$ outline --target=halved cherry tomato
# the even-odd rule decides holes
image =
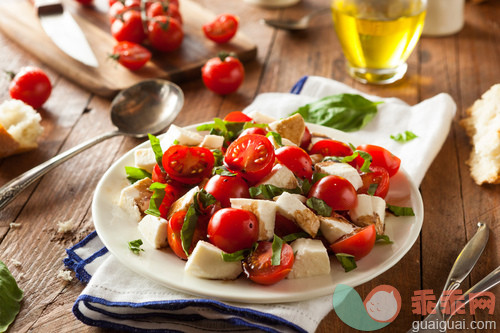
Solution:
[[[209,149],[202,147],[190,147],[179,145],[174,145],[169,147],[162,157],[162,163],[165,171],[171,178],[184,184],[195,184],[200,182],[204,178],[210,176],[215,160],[213,154]]]
[[[399,158],[386,149],[382,147],[374,145],[367,144],[358,146],[357,149],[368,153],[371,155],[372,159],[371,165],[376,166],[382,167],[388,171],[390,177],[396,174],[399,169],[401,162]],[[359,168],[363,165],[364,160],[360,155],[355,160]]]
[[[220,202],[222,207],[231,207],[230,198],[250,198],[249,188],[248,184],[244,181],[242,177],[238,175],[234,176],[229,176],[215,175],[210,178],[204,188],[207,192],[211,194]]]
[[[313,170],[312,163],[310,156],[301,148],[297,146],[285,146],[275,150],[275,154],[278,161],[289,169],[298,177],[304,179],[311,179],[313,174]]]
[[[266,136],[267,132],[264,128],[258,127],[253,127],[243,130],[243,131],[240,135],[240,137],[245,135],[252,134]]]
[[[152,177],[152,181],[155,182],[163,183],[163,184],[167,183],[167,179],[168,177],[166,173],[162,172],[158,164],[155,164],[154,168],[153,166]]]
[[[224,117],[223,121],[236,122],[251,122],[253,119],[242,112],[240,111],[232,111]]]
[[[154,48],[160,51],[166,52],[170,52],[178,49],[181,45],[184,37],[184,33],[182,29],[181,23],[172,17],[164,16],[159,15],[149,19],[148,28],[148,37],[151,44]]]
[[[173,214],[173,215],[168,222],[167,227],[167,240],[170,247],[177,256],[182,259],[186,260],[187,258],[186,254],[183,249],[182,245],[181,234],[180,236],[181,231],[187,211],[182,210]],[[202,216],[198,218],[198,219],[195,231],[194,232],[192,241],[191,246],[188,253],[191,253],[199,240],[206,240],[206,235],[207,225],[206,218]]]
[[[333,175],[329,175],[322,178],[312,186],[308,194],[308,198],[315,197],[322,200],[334,210],[348,210],[354,208],[357,203],[357,193],[353,186],[349,181],[342,177]]]
[[[20,100],[36,109],[40,108],[50,96],[52,89],[51,82],[45,72],[36,67],[28,66],[26,67],[22,67],[17,74],[12,74],[12,80],[9,86],[9,93],[11,98]]]
[[[354,234],[341,239],[330,245],[330,247],[334,253],[344,253],[349,254],[354,256],[355,260],[358,260],[365,256],[372,250],[376,240],[376,234],[375,225],[372,224],[368,226],[361,229]]]
[[[268,241],[260,241],[257,247],[243,262],[243,268],[245,273],[249,279],[257,283],[265,285],[270,285],[278,282],[285,278],[287,274],[291,271],[294,261],[294,256],[292,247],[288,244],[284,243],[281,250],[280,265],[272,265],[272,243]]]
[[[222,250],[227,253],[232,253],[241,250],[251,248],[256,241],[257,243],[259,232],[259,223],[255,215],[251,212],[246,210],[233,208],[224,208],[217,211],[211,218],[208,224],[207,234],[210,242]]]
[[[229,169],[240,174],[243,178],[252,183],[259,181],[271,171],[275,160],[274,148],[269,140],[265,136],[259,135],[251,134],[240,137],[231,143],[227,149],[224,159],[224,163],[228,169]]]
[[[309,152],[311,154],[320,154],[324,156],[336,156],[340,157],[349,156],[353,154],[352,149],[346,144],[340,141],[329,139],[325,139],[317,142],[312,146]]]
[[[179,189],[172,185],[168,184],[166,184],[166,186],[164,190],[165,194],[164,198],[163,198],[162,202],[158,208],[160,212],[160,216],[166,219],[167,217],[168,212],[172,204],[180,197],[182,192]]]
[[[305,130],[301,139],[300,146],[303,149],[307,151],[309,148],[309,144],[310,146],[312,136],[307,126],[306,125]]]
[[[131,42],[127,41],[122,41],[115,45],[111,58],[115,59],[122,65],[130,70],[137,70],[141,68],[150,60],[152,55],[150,51],[144,47],[136,43]]]
[[[114,38],[118,41],[127,41],[139,44],[143,42],[146,37],[146,33],[145,33],[140,12],[136,10],[130,9],[125,9],[113,22],[111,25],[111,33]]]
[[[232,93],[238,90],[244,79],[245,73],[243,65],[237,58],[221,52],[220,56],[209,59],[202,68],[202,79],[206,87],[217,94],[224,95]]]
[[[215,20],[202,26],[202,29],[207,38],[217,43],[225,43],[229,41],[236,34],[238,27],[238,17],[231,14],[221,14],[216,17]]]
[[[383,198],[387,195],[389,188],[390,181],[389,176],[387,170],[381,167],[377,166],[370,166],[370,172],[360,174],[363,181],[363,186],[358,189],[357,192],[359,194],[367,194],[370,188],[370,186],[374,186],[375,188],[374,192],[370,194]]]
[[[278,213],[276,213],[275,218],[275,223],[274,232],[277,236],[282,237],[295,233],[298,233],[303,231],[294,221],[289,219]]]

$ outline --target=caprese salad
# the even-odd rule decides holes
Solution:
[[[412,215],[411,207],[388,206],[384,199],[388,192],[391,178],[400,168],[400,160],[384,148],[373,145],[354,146],[310,131],[300,114],[277,120],[256,111],[249,115],[236,111],[211,123],[201,125],[194,132],[172,125],[161,140],[150,135],[151,148],[135,150],[135,166],[126,167],[127,177],[132,184],[122,189],[119,204],[136,220],[143,239],[157,249],[169,247],[175,255],[186,262],[185,271],[199,278],[231,280],[243,275],[255,282],[266,285],[273,284],[285,278],[293,279],[330,274],[330,256],[336,257],[347,272],[354,269],[357,261],[370,253],[377,240],[391,242],[384,233],[384,221],[387,208],[398,209],[399,214]],[[132,245],[137,250],[137,239]]]

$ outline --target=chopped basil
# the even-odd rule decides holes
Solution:
[[[217,199],[211,194],[204,189],[201,189],[195,196],[195,203],[199,202],[203,208],[207,208],[207,207],[216,203]],[[195,208],[197,207],[196,205]]]
[[[4,263],[0,261],[0,332],[6,332],[10,324],[14,321],[21,307],[20,303],[23,298],[23,292],[18,286],[13,276]]]
[[[141,252],[139,251],[145,251],[140,247],[143,245],[143,241],[140,239],[136,239],[138,240],[135,240],[128,242],[128,246],[131,251],[135,254],[137,255]]]
[[[166,184],[158,183],[160,182],[154,182],[156,183],[151,184],[149,189],[153,191],[153,193],[150,199],[148,209],[144,213],[158,217],[162,216],[161,215],[159,209],[160,206],[164,198],[165,194],[165,190]]]
[[[266,129],[268,126],[268,124],[261,123],[245,122],[243,128],[243,130],[250,128],[252,128],[256,127]]]
[[[268,184],[262,184],[257,187],[253,187],[249,188],[249,192],[251,197],[254,198],[259,197],[259,196],[264,198],[265,199],[271,200],[275,197],[280,195],[284,192],[294,193],[297,194],[301,194],[302,192],[300,188],[290,189],[281,188],[274,185]]]
[[[281,238],[276,235],[275,234],[273,239],[272,246],[272,253],[271,264],[274,266],[280,265],[281,256],[281,252],[284,242]]]
[[[368,190],[367,189],[367,194],[373,196],[378,188],[379,184],[377,183],[372,183],[371,185],[370,183]]]
[[[391,244],[394,242],[386,235],[384,235],[376,234],[376,242],[382,243],[385,244]]]
[[[413,207],[403,207],[387,204],[387,209],[396,216],[415,216],[415,214],[412,208]]]
[[[369,168],[371,164],[372,160],[372,156],[368,153],[363,151],[358,150],[351,144],[349,144],[352,150],[353,150],[353,154],[352,154],[348,156],[328,156],[323,159],[323,161],[331,161],[344,163],[348,163],[352,161],[358,157],[359,156],[364,159],[364,162],[360,169],[361,172],[371,172]]]
[[[313,210],[319,215],[327,217],[331,216],[333,210],[332,209],[324,200],[314,197],[312,197],[308,199],[307,198],[306,205]]]
[[[126,171],[127,178],[131,184],[135,183],[139,180],[146,178],[151,178],[151,173],[143,169],[135,167],[127,166],[125,166],[125,173]]]
[[[213,154],[214,158],[214,166],[217,167],[222,166],[224,157],[224,154],[218,149],[215,149],[211,150]]]
[[[178,145],[180,143],[176,138],[173,142],[174,145]]]
[[[301,107],[292,114],[298,113],[301,114],[305,121],[333,128],[347,132],[351,132],[361,129],[373,119],[377,112],[377,105],[382,102],[373,102],[357,94],[339,94],[325,97],[319,100]]]
[[[219,118],[214,118],[214,123],[203,124],[197,127],[197,131],[207,131],[211,134],[222,136],[225,138],[225,142],[230,142],[240,135],[243,130],[249,128],[253,127],[257,127],[266,128],[268,124],[255,124],[251,122],[235,122],[225,121]]]
[[[182,247],[186,255],[189,256],[189,252],[192,242],[194,233],[197,225],[198,215],[195,208],[195,204],[191,204],[189,207],[184,219],[180,234],[181,241]]]
[[[237,175],[237,174],[230,171],[224,166],[216,166],[218,167],[214,167],[212,173],[214,175],[228,176],[232,176],[233,177]]]
[[[282,236],[283,241],[288,243],[293,241],[299,238],[308,238],[309,236],[307,233],[303,232],[297,232],[299,233],[294,233],[287,235],[283,237]]]
[[[358,267],[357,266],[353,255],[342,253],[337,253],[336,256],[337,259],[340,263],[346,272],[348,272],[353,270]]]
[[[282,138],[280,134],[276,132],[271,131],[266,134],[266,137],[273,137],[274,141],[279,147],[283,147]]]
[[[222,255],[222,259],[226,262],[234,262],[243,260],[251,251],[251,249],[244,249],[231,253],[222,252],[221,255]]]
[[[415,133],[412,132],[407,130],[403,133],[399,133],[394,135],[390,135],[390,138],[400,143],[405,143],[410,141],[418,137]]]
[[[155,155],[155,159],[162,172],[165,172],[162,162],[163,152],[160,144],[160,140],[155,136],[151,134],[148,134],[149,140],[152,148]]]

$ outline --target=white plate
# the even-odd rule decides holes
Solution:
[[[398,217],[388,214],[386,218],[386,233],[394,243],[390,245],[377,245],[368,256],[357,262],[358,268],[346,274],[335,258],[331,258],[331,275],[299,279],[286,279],[272,286],[262,286],[254,283],[243,277],[233,281],[210,280],[200,279],[184,273],[185,262],[177,258],[170,249],[157,250],[145,243],[142,247],[145,251],[136,256],[128,248],[128,242],[142,237],[137,227],[137,222],[126,216],[116,205],[122,188],[128,185],[123,167],[134,165],[134,149],[149,147],[149,142],[145,142],[127,153],[112,165],[99,182],[94,195],[92,210],[94,223],[97,233],[105,245],[122,263],[133,271],[173,289],[207,298],[248,303],[275,303],[305,300],[333,293],[335,287],[339,282],[354,287],[371,280],[395,265],[410,249],[418,237],[423,221],[423,202],[417,187],[410,181],[404,171],[400,171],[391,180],[391,188],[386,199],[389,204],[414,207],[415,217]],[[360,144],[353,135],[312,124],[307,124],[311,131],[323,133],[338,140],[355,144]],[[196,124],[187,128],[195,130]]]

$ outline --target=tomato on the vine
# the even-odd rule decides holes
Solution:
[[[231,207],[230,198],[250,198],[249,187],[242,177],[238,175],[230,176],[215,175],[210,178],[204,188],[207,192],[211,194],[220,202],[222,207]]]
[[[272,248],[272,243],[268,241],[262,241],[258,243],[257,248],[247,257],[243,260],[243,270],[249,279],[257,283],[265,285],[270,285],[278,282],[285,278],[291,270],[294,262],[294,256],[292,247],[284,242],[281,250],[280,265],[272,265],[272,257],[273,253]]]
[[[168,176],[175,180],[184,184],[195,184],[200,182],[204,178],[210,176],[215,160],[213,154],[209,149],[202,147],[190,147],[179,145],[173,145],[168,148],[163,155],[162,160],[163,167]]]
[[[28,66],[20,69],[20,70],[17,74],[11,73],[12,79],[9,86],[9,91],[11,98],[20,100],[36,109],[40,108],[44,104],[51,94],[52,88],[51,82],[45,72],[36,67]]]
[[[313,168],[311,159],[309,155],[301,148],[297,146],[285,146],[275,150],[275,154],[278,161],[289,169],[298,177],[304,179],[311,179],[313,174]]]
[[[246,210],[233,208],[222,208],[216,212],[211,218],[208,224],[207,232],[209,241],[226,253],[232,253],[241,250],[251,248],[255,242],[257,242],[259,234],[259,223],[256,216],[251,212]]]
[[[271,171],[275,160],[275,155],[274,148],[269,140],[265,136],[253,134],[249,134],[238,138],[230,144],[224,157],[224,163],[229,170],[239,173],[243,178],[252,183],[259,181]]]
[[[337,241],[330,245],[330,247],[334,253],[342,253],[349,254],[354,256],[355,260],[358,260],[365,256],[372,250],[376,240],[376,231],[375,226],[376,225],[372,224],[363,228],[358,231],[353,235],[348,236]]]
[[[232,39],[236,33],[238,28],[238,17],[234,15],[230,14],[221,14],[216,17],[215,20],[202,26],[202,29],[206,37],[213,41],[217,43],[225,43]]]
[[[381,167],[372,165],[370,168],[370,172],[361,173],[361,178],[363,182],[363,186],[358,189],[357,192],[359,194],[367,194],[371,190],[370,194],[381,197],[381,198],[385,198],[388,192],[390,183],[389,174],[386,169]]]
[[[245,73],[243,65],[237,58],[224,53],[219,54],[219,56],[209,59],[202,68],[202,79],[206,87],[217,94],[224,95],[232,93],[238,90],[244,79]]]
[[[153,47],[160,51],[169,52],[176,50],[180,47],[184,38],[184,34],[181,23],[174,18],[160,15],[149,19],[148,28],[148,37]]]
[[[150,51],[144,47],[139,44],[127,41],[120,41],[114,48],[111,57],[117,61],[122,65],[130,70],[137,70],[141,68],[150,60],[152,55]]]
[[[329,175],[322,178],[312,186],[308,194],[308,198],[314,197],[322,200],[334,210],[349,210],[355,207],[357,203],[357,195],[356,191],[351,183],[343,177],[333,175]]]
[[[390,177],[396,174],[400,167],[401,161],[398,157],[392,154],[391,152],[384,148],[376,145],[365,144],[357,147],[357,151],[358,150],[366,152],[371,155],[372,159],[371,165],[383,167],[388,172]],[[359,155],[355,160],[359,168],[363,165],[364,159]]]

